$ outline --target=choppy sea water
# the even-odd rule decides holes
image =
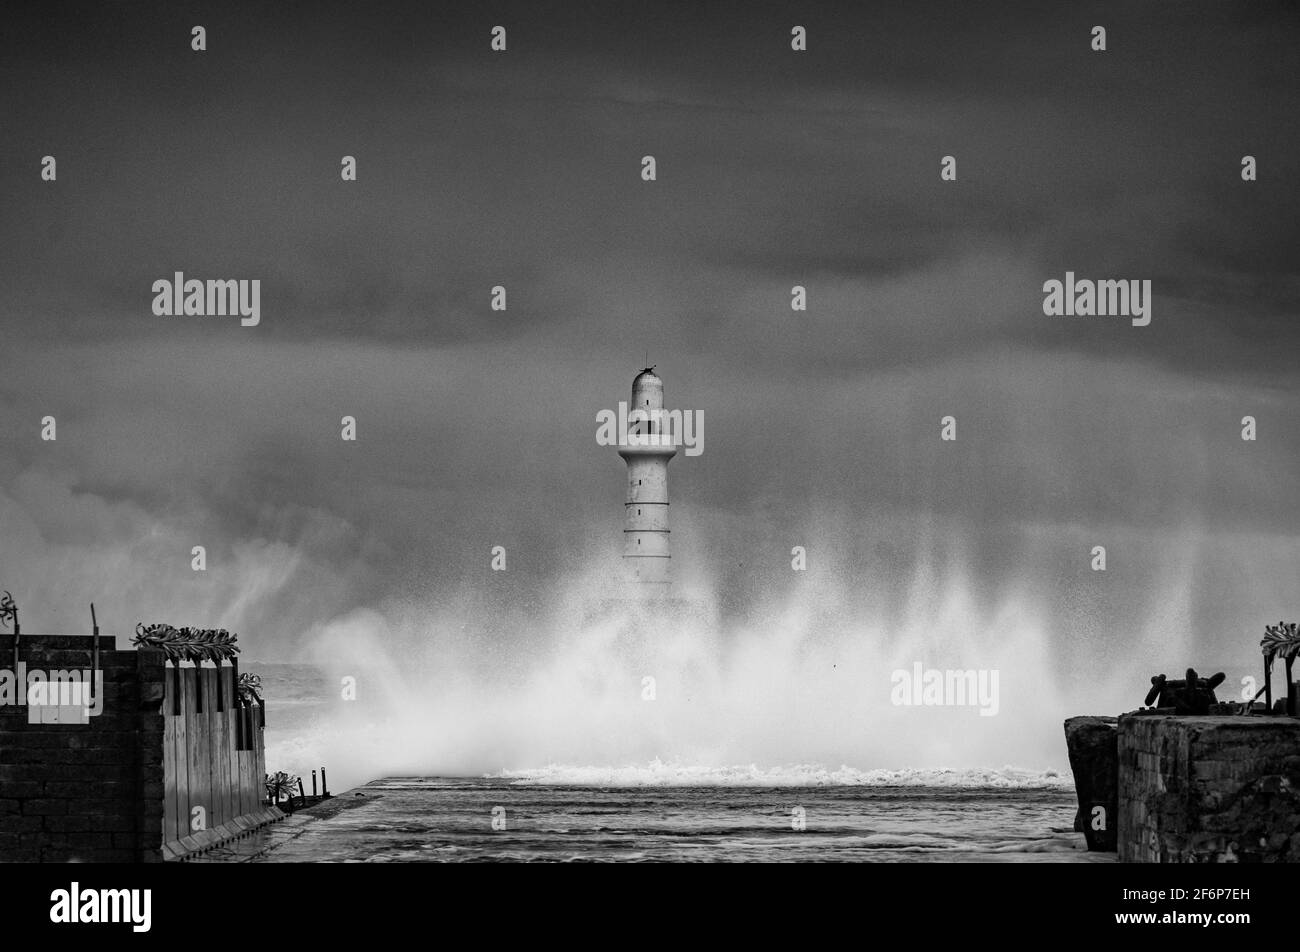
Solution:
[[[898,786],[786,786],[596,787],[541,784],[503,778],[388,778],[335,799],[337,812],[301,826],[302,833],[262,858],[270,862],[674,861],[1087,862],[1105,858],[1084,852],[1083,837],[1071,829],[1074,807],[1073,791],[1063,787],[1009,788]]]
[[[550,765],[473,777],[348,777],[345,764],[331,764],[331,788],[337,796],[310,822],[296,822],[267,840],[276,844],[259,862],[677,861],[1096,862],[1113,858],[1086,852],[1082,835],[1072,830],[1076,801],[1069,773],[1004,767],[985,769],[860,769],[811,765],[704,766],[656,761],[620,766]],[[291,665],[262,668],[268,696],[267,767],[306,774],[316,762],[317,740],[331,728],[322,701],[332,689],[317,673]],[[337,777],[363,785],[344,791]]]

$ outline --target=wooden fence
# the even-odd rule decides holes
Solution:
[[[265,757],[262,733],[264,713],[260,705],[240,706],[233,667],[166,667],[162,711],[164,718],[163,750],[164,778],[163,844],[175,843],[200,831],[213,830],[265,807]]]

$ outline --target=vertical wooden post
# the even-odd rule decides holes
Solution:
[[[252,734],[250,738],[253,769],[254,776],[259,783],[267,776],[263,732],[259,723],[253,721]],[[261,706],[250,709],[250,714],[257,714],[263,709]]]
[[[186,761],[183,753],[178,753],[178,718],[173,715],[175,688],[174,684],[169,685],[164,661],[161,673],[164,689],[164,699],[161,711],[164,716],[164,756],[163,760],[164,778],[164,792],[163,843],[169,843],[179,839],[178,820],[179,776],[183,776],[186,769]]]
[[[93,704],[94,698],[93,693],[99,667],[100,639],[100,632],[93,602],[90,605],[92,617],[92,657],[91,684],[87,694]]]
[[[1288,716],[1295,716],[1297,712],[1296,705],[1296,688],[1293,679],[1292,669],[1294,658],[1288,657],[1285,661],[1285,666],[1287,690],[1287,695],[1286,708]]]
[[[206,696],[211,693],[209,687],[210,680],[199,659],[194,666],[195,703],[193,722],[194,727],[190,776],[191,782],[191,813],[195,804],[204,808],[208,830],[219,825],[216,791],[214,786],[212,750],[214,737],[212,707]]]
[[[20,627],[18,609],[8,592],[6,592],[6,607],[13,620],[13,669],[16,678],[19,670],[19,651]],[[22,690],[26,690],[25,685]]]
[[[244,708],[239,691],[239,672],[237,656],[232,656],[231,660],[232,676],[232,702],[235,706],[236,715],[235,719],[236,727],[236,750],[243,750],[245,746],[244,737]]]

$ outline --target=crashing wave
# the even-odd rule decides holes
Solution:
[[[1070,787],[1074,781],[1068,772],[1053,769],[1037,770],[1008,766],[997,768],[914,768],[862,770],[846,766],[831,768],[819,765],[789,765],[761,768],[753,764],[718,767],[677,764],[654,760],[649,763],[609,767],[554,764],[532,769],[506,770],[488,777],[523,785],[547,785],[603,787],[677,786],[722,787],[803,787],[826,786],[923,787],[1021,789]]]

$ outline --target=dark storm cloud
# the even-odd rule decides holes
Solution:
[[[266,335],[397,338],[439,344],[527,332],[484,307],[487,287],[500,282],[522,296],[564,263],[589,263],[593,282],[609,254],[633,254],[713,285],[704,310],[769,277],[895,279],[996,246],[1032,265],[1035,278],[1075,272],[1152,277],[1164,308],[1186,296],[1215,307],[1213,335],[1250,322],[1261,352],[1230,351],[1239,363],[1276,353],[1275,342],[1294,342],[1295,273],[1296,167],[1289,118],[1296,103],[1286,8],[1264,8],[1247,20],[1232,10],[1073,8],[1065,17],[1028,5],[975,13],[957,4],[884,12],[846,5],[807,20],[815,40],[806,60],[785,55],[788,13],[782,8],[610,6],[427,12],[416,7],[338,8],[333,15],[206,9],[213,55],[193,55],[182,41],[199,10],[105,8],[27,24],[5,88],[19,127],[12,141],[29,152],[59,152],[64,172],[57,194],[19,185],[20,168],[6,168],[7,191],[36,234],[14,276],[10,316],[64,305],[47,334],[157,333],[140,289],[178,268],[195,275],[259,274],[267,287]],[[1036,312],[1043,292],[1028,282],[997,304],[1010,318],[1001,330],[949,314],[954,348],[1002,338],[1055,347],[1063,336]],[[530,310],[530,327],[563,325],[577,337],[615,317],[562,307]],[[484,24],[508,19],[514,44],[506,57],[482,57]],[[1262,181],[1243,189],[1236,163],[1248,147],[1263,155]],[[1078,36],[1104,20],[1113,34],[1108,54],[1092,54]],[[863,349],[862,366],[917,359],[916,350]],[[635,177],[642,153],[658,155],[662,181],[647,189]],[[358,154],[361,181],[342,189],[336,166],[342,154]],[[938,158],[958,156],[961,184],[937,185]],[[913,326],[917,315],[895,311],[882,319]],[[1095,348],[1085,333],[1072,346]]]

